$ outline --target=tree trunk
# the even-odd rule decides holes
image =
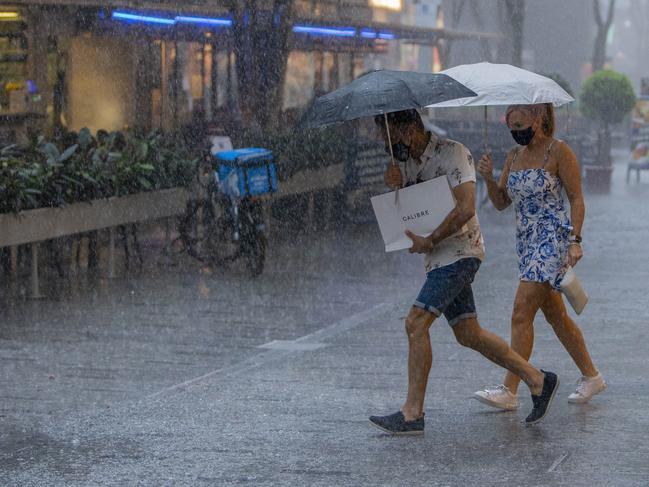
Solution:
[[[593,73],[602,70],[604,67],[606,59],[606,46],[607,34],[601,30],[598,30],[595,40],[593,56],[592,61],[592,69]]]
[[[471,8],[476,22],[477,30],[481,32],[485,30],[484,23],[482,16],[482,12],[479,5],[477,0],[471,0]],[[479,42],[481,48],[483,60],[488,62],[492,62],[493,58],[491,48],[491,43],[486,39]]]
[[[257,127],[263,130],[269,130],[277,126],[283,103],[282,87],[286,71],[293,20],[293,0],[273,0],[271,10],[263,9],[262,5],[268,3],[257,0],[229,1],[233,17],[234,52],[236,56],[236,70],[238,85],[238,100],[243,122],[246,127]]]
[[[452,30],[458,30],[465,6],[466,0],[455,0],[451,2],[447,2],[445,6],[449,8],[448,24],[446,27]],[[438,43],[440,59],[443,69],[447,68],[451,60],[451,53],[453,45],[453,41],[450,39],[445,39]]]
[[[610,125],[606,122],[602,122],[599,133],[598,142],[598,165],[609,167],[611,164],[611,136]]]
[[[525,10],[526,7],[525,0],[505,0],[506,14],[505,21],[508,22],[509,32],[511,33],[512,53],[511,63],[516,66],[522,67],[523,37],[524,32]]]
[[[603,19],[600,8],[600,0],[593,0],[593,9],[597,31],[594,44],[592,63],[592,69],[593,73],[601,70],[604,68],[606,60],[606,48],[608,33],[612,24],[616,0],[609,0],[606,19]]]

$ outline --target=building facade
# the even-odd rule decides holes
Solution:
[[[132,2],[121,0],[24,0],[0,5],[0,74],[4,89],[19,86],[27,105],[6,107],[10,110],[39,114],[45,127],[62,127],[76,131],[82,128],[113,130],[131,127],[175,129],[187,123],[199,113],[215,121],[235,117],[239,88],[233,29],[234,13],[227,10],[224,1],[194,0],[190,2],[140,1],[135,9]],[[385,67],[431,71],[433,67],[433,51],[448,37],[476,40],[490,35],[446,31],[438,22],[440,1],[430,11],[410,0],[294,0],[281,107],[285,112],[298,111],[318,95],[349,81],[367,69]],[[258,0],[257,6],[262,15],[269,15],[271,0]]]

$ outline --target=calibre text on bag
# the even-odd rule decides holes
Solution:
[[[429,210],[423,210],[425,211],[418,212],[408,215],[402,217],[402,218],[404,222],[425,216],[429,216]]]

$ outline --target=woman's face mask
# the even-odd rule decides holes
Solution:
[[[529,145],[535,135],[536,131],[534,127],[536,123],[535,115],[528,110],[517,108],[515,108],[510,111],[508,111],[507,120],[508,127],[515,142],[520,145],[525,146]]]
[[[529,145],[535,136],[535,132],[531,126],[525,129],[515,130],[510,131],[513,138],[517,144],[524,146]]]

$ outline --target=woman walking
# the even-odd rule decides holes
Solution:
[[[511,346],[524,359],[529,360],[533,347],[534,335],[533,322],[539,308],[582,373],[576,391],[569,396],[569,402],[585,403],[608,386],[593,364],[580,329],[567,313],[559,288],[568,266],[574,266],[582,258],[581,233],[585,210],[582,192],[579,164],[572,150],[565,143],[554,138],[555,118],[552,104],[514,105],[507,109],[506,122],[517,145],[508,155],[499,182],[493,179],[493,163],[490,155],[483,155],[479,163],[478,171],[486,181],[490,200],[498,210],[503,210],[513,203],[516,213],[516,247],[519,265],[519,283],[512,314]],[[503,384],[476,392],[474,398],[498,409],[513,410],[518,407],[517,391],[520,378],[507,372]],[[566,207],[563,192],[564,188],[570,204],[570,216]]]

